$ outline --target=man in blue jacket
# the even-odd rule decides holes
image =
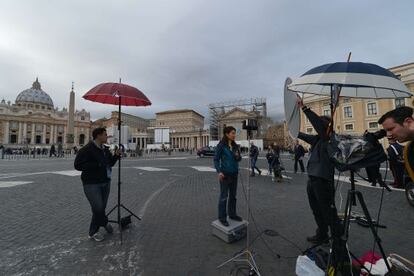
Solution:
[[[236,129],[231,126],[226,126],[223,131],[223,137],[216,148],[214,159],[214,163],[218,176],[220,184],[220,194],[218,208],[218,217],[220,222],[225,226],[229,226],[227,219],[227,213],[230,219],[238,221],[242,221],[242,218],[237,215],[236,210],[236,203],[237,183],[239,168],[239,163],[241,160],[241,156],[239,146],[235,143]]]

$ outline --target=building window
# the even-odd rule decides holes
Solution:
[[[307,127],[306,132],[309,134],[313,133],[313,128],[308,128]]]
[[[397,108],[403,106],[405,106],[405,99],[403,98],[396,98],[395,101],[395,107]]]
[[[351,99],[349,98],[344,98],[343,101],[343,103],[347,103],[351,101]]]
[[[367,106],[368,115],[377,115],[377,104],[375,103],[368,103]]]
[[[344,108],[344,117],[347,118],[352,118],[353,116],[352,112],[352,108],[351,106],[347,106],[345,107]]]
[[[48,138],[46,138],[46,144],[49,144],[50,143],[50,139]]]
[[[57,142],[60,143],[64,142],[63,141],[63,140],[62,136],[58,136],[57,138]]]
[[[377,129],[378,127],[378,123],[376,122],[369,122],[368,124],[368,128],[371,129]]]
[[[17,135],[15,134],[11,134],[10,137],[10,143],[12,144],[16,144],[17,142]]]
[[[80,134],[79,139],[79,143],[80,145],[84,145],[85,143],[85,135],[84,134]]]
[[[86,119],[85,118],[84,116],[81,116],[81,119],[82,121]]]
[[[323,109],[323,115],[326,116],[330,116],[330,110],[329,109],[325,109],[324,111]]]
[[[36,135],[35,139],[35,143],[37,144],[41,144],[41,136],[40,135]]]
[[[345,124],[345,130],[348,131],[353,131],[354,127],[353,124]]]

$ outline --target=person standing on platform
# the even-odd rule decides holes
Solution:
[[[239,163],[242,159],[239,147],[235,142],[236,130],[233,126],[226,126],[223,131],[223,137],[217,146],[215,152],[214,161],[214,165],[217,172],[220,185],[220,194],[218,208],[218,218],[222,225],[229,226],[227,219],[228,214],[229,218],[236,221],[242,221],[241,217],[237,215],[236,208],[237,180],[238,182]]]

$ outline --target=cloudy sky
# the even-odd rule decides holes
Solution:
[[[285,78],[289,76],[294,78],[315,66],[326,63],[346,60],[348,52],[352,50],[352,60],[375,63],[384,67],[390,67],[414,61],[414,0],[389,1],[367,0],[362,1],[228,0],[136,0],[90,1],[2,0],[0,4],[0,97],[13,102],[20,91],[30,87],[34,79],[38,76],[43,88],[52,98],[57,107],[67,106],[71,82],[75,81],[76,103],[78,109],[85,108],[91,112],[93,118],[107,116],[114,107],[85,101],[80,97],[89,89],[101,82],[121,80],[142,90],[154,104],[149,108],[126,108],[126,112],[149,118],[154,116],[154,112],[170,109],[191,108],[208,116],[208,103],[255,97],[267,97],[268,113],[275,119],[281,118],[283,113],[282,92]]]

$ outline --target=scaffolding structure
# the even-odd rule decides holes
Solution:
[[[259,114],[259,120],[265,120],[267,119],[267,115],[266,98],[252,98],[248,99],[244,99],[221,102],[209,104],[209,113],[210,135],[210,140],[219,140],[219,135],[218,131],[219,127],[219,120],[222,115],[226,113],[235,108],[239,108],[249,112],[254,111]],[[258,121],[259,125],[263,125],[262,122]]]

